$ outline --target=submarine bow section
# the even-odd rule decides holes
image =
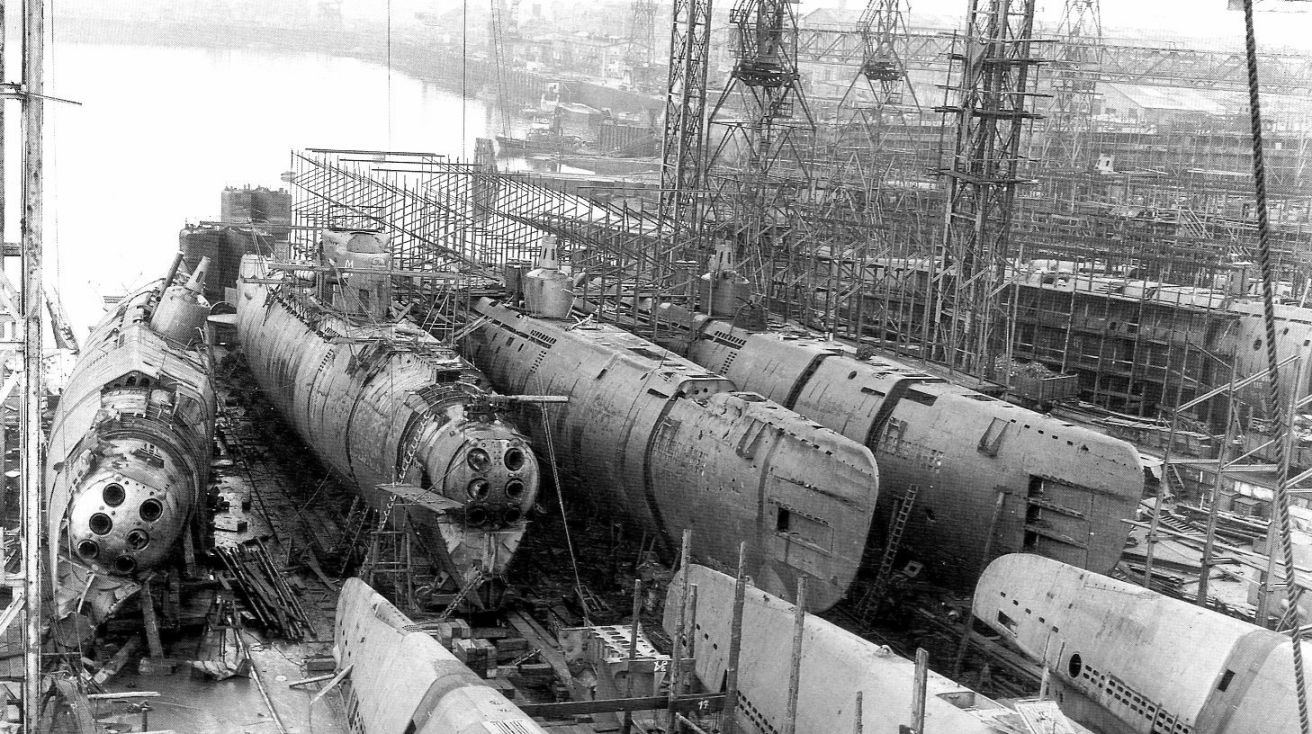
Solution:
[[[320,461],[401,530],[401,514],[436,562],[462,586],[502,577],[521,540],[538,491],[539,466],[527,439],[506,420],[482,374],[447,347],[409,322],[392,323],[344,318],[339,309],[327,309],[292,279],[266,278],[258,258],[244,259],[238,299],[238,333],[251,370],[263,391]],[[479,600],[485,607],[499,604],[500,581],[481,586]]]
[[[481,323],[466,342],[473,359],[504,392],[568,395],[568,404],[546,406],[550,438],[540,420],[530,430],[539,448],[554,442],[557,461],[579,490],[674,546],[685,529],[693,529],[695,555],[725,570],[737,567],[739,541],[746,541],[746,569],[760,587],[787,599],[794,599],[798,577],[807,577],[807,606],[822,611],[841,600],[853,580],[866,548],[879,487],[878,470],[869,449],[753,393],[737,392],[733,383],[619,328],[604,324],[582,326],[525,315],[485,298],[475,305]]]
[[[45,483],[52,568],[57,596],[56,617],[83,610],[98,624],[139,588],[141,578],[169,566],[191,530],[191,540],[198,542],[205,532],[198,515],[207,486],[216,405],[208,358],[196,347],[209,306],[200,295],[205,262],[187,286],[150,287],[127,297],[91,331],[52,418]]]
[[[348,716],[352,731],[386,734],[485,734],[496,732],[520,734],[545,734],[544,730],[503,695],[478,676],[426,632],[416,630],[414,622],[359,578],[347,578],[338,599],[333,650],[339,670],[351,669],[346,699]]]

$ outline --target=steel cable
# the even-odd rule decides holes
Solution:
[[[1281,408],[1276,335],[1273,276],[1270,252],[1260,109],[1258,74],[1253,14],[1253,0],[1244,0],[1244,13],[1255,199],[1258,231],[1258,260],[1262,281],[1263,312],[1266,343],[1266,353],[1270,375],[1267,410],[1275,423],[1277,440],[1273,441],[1277,478],[1274,499],[1285,572],[1286,589],[1291,610],[1296,610],[1300,595],[1292,543],[1288,493],[1288,458],[1283,433],[1292,429],[1292,415],[1284,416]],[[1309,719],[1304,664],[1301,642],[1301,627],[1296,621],[1291,632],[1291,642],[1300,727],[1301,734],[1309,734]],[[1267,554],[1274,552],[1268,540]]]

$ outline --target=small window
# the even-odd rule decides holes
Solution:
[[[1223,692],[1226,691],[1232,680],[1235,674],[1233,670],[1226,669],[1216,689]]]
[[[1018,627],[1016,622],[1002,611],[997,611],[997,621],[1001,624],[1013,635],[1017,634]]]
[[[1077,653],[1071,656],[1068,663],[1068,673],[1073,678],[1078,678],[1083,670],[1083,664],[1080,655]]]
[[[776,521],[776,531],[781,532],[789,532],[790,518],[791,513],[788,509],[780,507],[778,509]]]

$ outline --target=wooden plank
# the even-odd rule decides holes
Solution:
[[[507,614],[507,620],[529,643],[530,647],[538,649],[540,655],[552,668],[560,679],[567,682],[572,679],[566,662],[558,644],[552,636],[535,621],[518,611]]]
[[[142,585],[140,592],[140,603],[148,648],[151,657],[159,658],[163,656],[163,650],[156,618],[149,578]]]
[[[668,696],[643,697],[550,703],[519,703],[519,708],[528,716],[542,718],[566,718],[578,715],[666,709],[670,704]],[[695,710],[706,712],[715,712],[721,709],[725,696],[720,693],[682,696],[675,700],[673,707],[676,712],[685,712]]]
[[[92,711],[93,705],[85,694],[69,679],[56,679],[55,684],[60,696],[74,717],[78,734],[97,734],[98,729]]]
[[[112,692],[87,694],[87,698],[91,700],[108,700],[134,698],[149,698],[158,697],[162,694],[156,691],[123,691],[121,692]]]

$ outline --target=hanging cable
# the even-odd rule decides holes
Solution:
[[[544,440],[547,450],[547,458],[551,468],[553,481],[558,501],[566,543],[575,584],[575,593],[582,611],[585,625],[590,625],[588,606],[584,596],[576,558],[563,499],[563,490],[557,468],[555,451],[546,406],[539,407],[542,420]]]
[[[1288,492],[1288,455],[1283,435],[1292,428],[1292,407],[1288,416],[1283,415],[1280,394],[1274,300],[1274,277],[1272,269],[1268,231],[1269,224],[1267,211],[1257,59],[1253,14],[1253,0],[1244,0],[1244,13],[1255,199],[1258,231],[1258,260],[1262,281],[1263,312],[1270,385],[1267,400],[1268,413],[1274,421],[1277,440],[1273,441],[1277,478],[1274,494],[1276,517],[1271,526],[1273,530],[1278,526],[1285,569],[1286,592],[1291,609],[1296,609],[1300,595],[1293,551]],[[1300,728],[1301,734],[1309,734],[1309,719],[1304,664],[1301,642],[1301,627],[1296,620],[1290,633]],[[1267,554],[1275,551],[1268,540]],[[1267,620],[1258,620],[1264,626]]]

